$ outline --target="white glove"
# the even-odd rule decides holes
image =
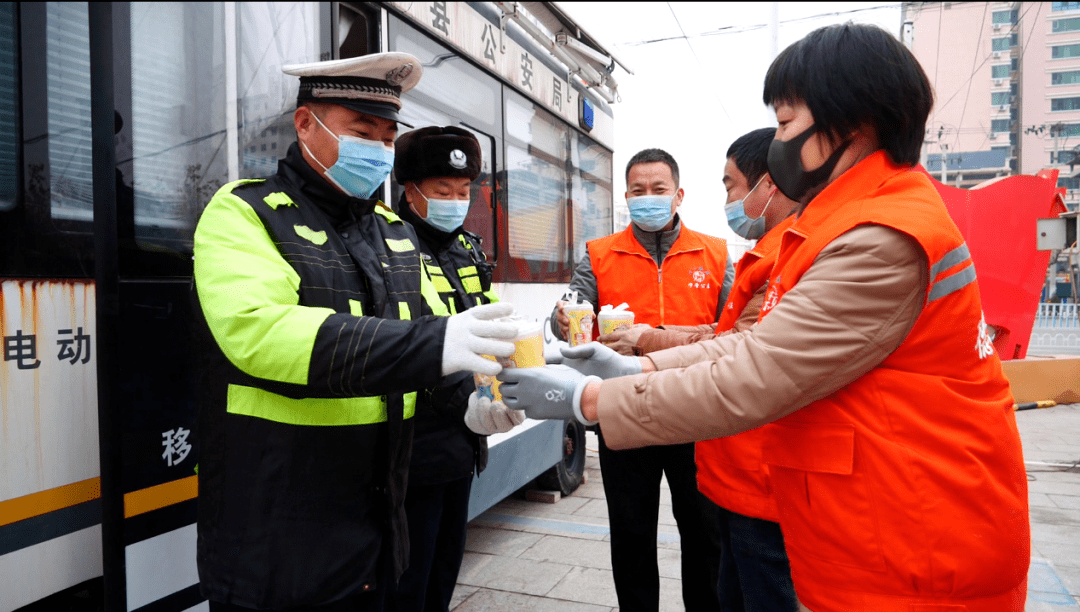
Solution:
[[[505,358],[513,355],[515,351],[514,337],[518,334],[518,327],[512,323],[491,321],[512,314],[514,310],[513,305],[504,301],[490,304],[476,306],[466,311],[449,317],[447,322],[443,345],[441,374],[445,376],[460,371],[469,371],[494,376],[502,370],[501,364],[481,356],[488,355]]]
[[[501,402],[492,402],[489,398],[480,396],[474,391],[469,397],[467,410],[464,417],[465,424],[473,432],[482,435],[488,435],[507,432],[521,423],[527,418],[522,410],[510,410]]]

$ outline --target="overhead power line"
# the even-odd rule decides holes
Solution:
[[[745,26],[726,26],[710,31],[691,35],[687,35],[680,26],[681,35],[645,40],[620,43],[629,46],[638,46],[674,40],[733,34],[752,31],[768,27],[768,24],[754,24]],[[785,20],[781,20],[779,24],[787,24],[874,10],[900,7],[901,3],[891,3],[876,6],[825,13]],[[669,1],[668,6],[672,8]]]
[[[704,68],[697,54],[685,32],[670,2],[666,3],[673,16],[676,22],[676,23],[683,35],[682,38],[686,40],[686,42],[700,69],[704,72]],[[719,97],[713,92],[714,97],[730,123],[732,123],[731,118]]]
[[[959,124],[963,126],[966,112],[966,107],[970,97],[970,93],[974,78],[970,78],[967,84],[967,90],[961,112]],[[980,31],[975,43],[977,47],[981,45],[982,37],[985,24],[985,19],[989,3],[984,3],[982,16],[980,20]],[[975,64],[978,58],[978,53],[974,53],[972,63],[972,74],[974,75]],[[960,145],[959,134],[957,134],[955,145],[958,149]],[[939,20],[938,41],[940,45],[941,36],[940,21]],[[937,64],[935,67],[935,83],[936,81],[936,72]],[[944,11],[939,11],[940,16]]]
[[[986,63],[992,59],[992,53],[988,53],[980,63],[974,68],[969,76],[961,86],[962,87],[968,84],[978,72],[979,69]],[[949,99],[937,106],[938,110],[942,109],[950,103],[960,93],[961,89],[958,89]],[[1031,7],[1030,4],[1019,17],[1017,22],[1021,24]],[[1023,47],[1018,59],[1022,58],[1023,52]],[[1029,33],[1029,39],[1034,27],[1034,22],[1032,29]],[[1036,19],[1038,15],[1038,11],[1041,11],[1041,6],[1036,13]]]

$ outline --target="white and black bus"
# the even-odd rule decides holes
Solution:
[[[480,139],[486,157],[466,228],[480,235],[495,270],[496,291],[526,316],[544,320],[563,290],[587,240],[612,233],[614,59],[556,3],[450,2],[341,3],[337,2],[0,3],[0,335],[0,610],[204,611],[195,564],[196,470],[200,446],[195,414],[191,335],[192,235],[200,212],[214,192],[228,181],[270,175],[292,141],[297,79],[281,74],[281,65],[402,50],[421,58],[425,77],[406,97],[404,115],[417,127],[437,124],[467,127]],[[510,434],[491,437],[489,467],[474,483],[471,517],[539,476],[568,492],[581,481],[584,431],[575,425],[530,421]],[[397,187],[388,184],[384,200],[394,202]]]

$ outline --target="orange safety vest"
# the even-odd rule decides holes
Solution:
[[[697,442],[695,448],[698,489],[716,504],[736,513],[775,522],[779,522],[779,515],[770,490],[767,466],[762,463],[761,450],[764,436],[769,424],[737,435]],[[717,334],[732,329],[748,303],[761,288],[766,285],[779,251],[782,233],[794,223],[794,216],[789,216],[763,236],[753,249],[744,254],[737,265],[735,279],[716,329]]]
[[[689,230],[684,223],[676,240],[658,268],[654,259],[636,239],[630,226],[621,232],[587,242],[590,260],[597,281],[598,301],[597,307],[608,304],[615,306],[625,302],[635,314],[635,322],[657,326],[665,324],[680,325],[699,325],[715,321],[718,303],[726,269],[727,249],[725,240]]]
[[[880,612],[1007,612],[1024,610],[1030,551],[1027,482],[1011,392],[985,324],[974,268],[963,238],[925,175],[891,163],[880,150],[840,176],[816,198],[784,236],[762,310],[763,319],[810,267],[821,250],[842,234],[861,224],[886,225],[915,239],[927,256],[929,277],[923,309],[906,339],[876,367],[836,392],[773,423],[763,448],[799,599],[814,612],[861,610]]]

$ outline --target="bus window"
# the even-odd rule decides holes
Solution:
[[[467,120],[471,124],[487,129],[492,133],[501,133],[499,106],[499,87],[479,70],[454,51],[424,36],[419,36],[412,30],[395,26],[391,31],[391,49],[412,54],[420,60],[424,70],[423,77],[414,89],[406,94],[406,99],[415,100],[425,105],[451,107],[456,115]],[[399,22],[392,21],[393,26]]]
[[[90,130],[89,27],[87,4],[83,3],[0,3],[0,96],[4,110],[0,110],[0,155],[8,156],[0,166],[0,259],[0,276],[33,277],[85,277],[93,275],[91,134]],[[24,108],[34,108],[34,113],[19,113]]]
[[[131,74],[131,156],[127,159],[118,156],[118,166],[125,175],[130,173],[133,191],[134,237],[139,249],[190,252],[191,238],[199,213],[218,188],[227,181],[224,63],[223,3],[137,3],[130,3]]]
[[[495,146],[493,137],[466,126],[459,126],[472,132],[479,142],[483,156],[480,174],[471,186],[471,204],[469,213],[464,224],[464,228],[480,236],[484,251],[489,261],[494,262],[496,257],[493,222],[495,189],[493,175]]]
[[[364,9],[339,3],[338,18],[338,60],[360,56],[379,51],[376,47],[377,35],[374,17]]]
[[[573,239],[572,250],[572,261],[576,263],[585,254],[587,241],[610,234],[613,230],[612,207],[612,153],[587,137],[571,130],[572,141],[571,154],[574,168],[572,178],[572,208],[570,221]]]
[[[19,105],[18,95],[16,31],[15,26],[15,2],[0,2],[0,211],[10,210],[15,206],[17,191],[17,172],[19,167],[18,152]]]
[[[568,128],[549,113],[518,95],[508,91],[506,97],[507,238],[506,253],[511,261],[504,272],[508,281],[542,282],[568,280],[567,218],[565,208],[569,198],[568,193],[567,150]]]
[[[88,7],[86,3],[48,2],[46,6],[47,44],[46,74],[48,102],[47,123],[49,193],[52,219],[78,221],[81,230],[89,233],[93,215],[92,180],[92,151],[91,142]],[[35,180],[31,177],[31,190]]]
[[[261,178],[276,173],[278,160],[284,157],[290,145],[297,141],[293,121],[299,83],[298,79],[283,74],[280,67],[285,64],[314,62],[320,60],[318,3],[236,2],[238,29],[237,101],[239,128],[239,178]]]

